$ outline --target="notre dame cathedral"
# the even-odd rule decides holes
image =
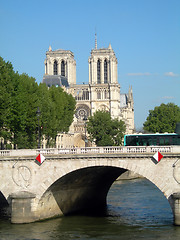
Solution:
[[[86,121],[89,116],[94,114],[98,110],[105,110],[110,112],[112,118],[117,118],[123,120],[126,125],[126,133],[133,133],[134,129],[134,104],[132,91],[132,87],[129,88],[128,94],[124,94],[120,93],[120,85],[118,82],[117,64],[117,59],[111,45],[107,48],[97,48],[97,41],[95,41],[95,47],[92,51],[88,61],[89,63],[89,84],[76,85],[76,62],[74,58],[74,55],[71,51],[59,49],[53,51],[50,46],[49,49],[46,53],[45,66],[45,74],[42,81],[49,87],[53,85],[63,87],[65,91],[71,94],[75,97],[77,103],[76,106],[76,111],[73,122],[71,125],[68,133],[59,133],[57,137],[56,144],[56,148],[66,148],[77,147],[92,146],[92,143],[86,141]]]

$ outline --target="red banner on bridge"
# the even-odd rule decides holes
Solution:
[[[45,159],[45,157],[41,154],[39,154],[36,158],[37,162],[38,161],[41,165]]]
[[[163,157],[163,156],[160,152],[156,152],[153,157],[158,163]]]

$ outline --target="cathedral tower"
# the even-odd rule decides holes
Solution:
[[[117,59],[113,50],[110,43],[108,48],[105,48],[97,49],[97,45],[96,43],[96,48],[91,51],[91,55],[89,58],[89,84],[99,84],[116,83],[118,82],[117,77]]]
[[[117,59],[113,50],[110,43],[108,48],[103,48],[97,49],[97,43],[96,41],[95,47],[96,48],[91,51],[91,55],[89,58],[89,83],[91,90],[91,103],[92,115],[95,111],[100,110],[105,110],[109,111],[113,119],[114,118],[120,118],[119,114],[120,104],[120,85],[118,84],[117,61]]]
[[[46,53],[46,58],[44,62],[45,66],[45,74],[43,78],[43,82],[50,86],[49,87],[53,85],[58,86],[66,86],[66,87],[70,85],[76,84],[76,62],[74,59],[74,55],[71,51],[67,50],[57,49],[59,50],[52,51],[52,47],[49,47],[49,49]]]

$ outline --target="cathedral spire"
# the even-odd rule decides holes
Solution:
[[[133,108],[134,104],[133,95],[132,86],[129,86],[128,98],[128,102],[129,102],[131,108],[133,109],[134,107]]]
[[[97,35],[95,31],[95,49],[97,49]]]
[[[112,49],[112,47],[110,43],[108,49]]]
[[[132,99],[132,86],[129,86],[129,90],[128,95],[129,95],[129,99]]]

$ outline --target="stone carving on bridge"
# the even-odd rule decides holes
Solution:
[[[12,176],[13,180],[17,186],[24,188],[28,188],[28,187],[31,183],[32,174],[30,170],[27,166],[21,165],[19,166],[14,166]]]
[[[180,162],[178,158],[173,165],[172,168],[173,166],[173,174],[174,178],[176,181],[176,182],[180,184]]]

